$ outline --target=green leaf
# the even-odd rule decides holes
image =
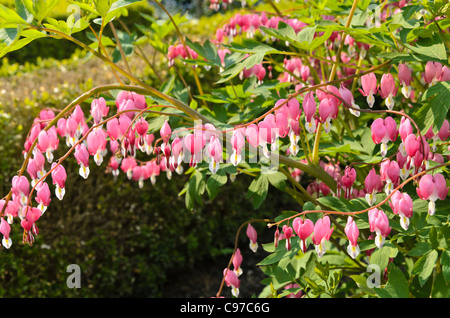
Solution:
[[[450,296],[450,290],[448,287],[448,282],[444,279],[444,275],[441,271],[436,277],[433,283],[432,291],[431,294],[433,298],[449,298]]]
[[[377,249],[371,254],[370,259],[370,264],[378,265],[381,270],[385,269],[389,263],[389,258],[391,253],[391,249],[387,246],[383,246],[381,249]]]
[[[279,52],[278,50],[267,44],[256,41],[252,39],[243,39],[241,43],[234,43],[236,42],[231,43],[231,46],[226,46],[229,48],[234,51],[242,53],[251,54],[256,54],[258,53],[263,54],[267,54]]]
[[[99,12],[97,12],[93,4],[93,2],[87,3],[79,2],[81,1],[65,0],[69,3],[80,8],[85,11],[88,12],[94,16],[98,16],[100,15]],[[67,7],[68,11],[71,12],[70,10],[71,8]],[[24,0],[26,1],[28,0]]]
[[[30,30],[25,30],[20,33],[22,37],[19,39],[18,37],[12,42],[8,45],[1,48],[0,51],[0,57],[2,57],[8,53],[13,51],[18,50],[25,46],[34,40],[42,37],[46,37],[47,36],[43,33],[33,29],[28,29]],[[5,36],[5,34],[2,35]],[[1,34],[0,37],[2,36]]]
[[[425,91],[420,99],[424,104],[414,115],[420,130],[426,133],[431,126],[434,132],[438,132],[441,127],[448,112],[449,106],[448,102],[450,99],[450,82],[437,82]]]
[[[371,295],[375,294],[375,292],[373,288],[369,288],[367,285],[367,278],[360,275],[351,275],[350,278],[352,278],[360,289],[365,293]]]
[[[315,272],[322,280],[326,282],[328,281],[329,271],[329,265],[328,261],[324,267],[320,262],[316,261],[315,266]]]
[[[401,43],[415,53],[419,55],[428,57],[431,59],[439,61],[445,63],[447,59],[446,49],[444,43],[438,33],[433,33],[432,37],[419,38],[415,46],[405,43]]]
[[[154,133],[160,130],[162,126],[163,126],[166,119],[166,117],[164,116],[157,116],[159,117],[154,117],[149,121],[149,125],[148,132],[150,133]]]
[[[426,254],[419,258],[417,262],[415,263],[413,268],[412,271],[412,275],[418,275],[419,281],[421,286],[423,286],[430,276],[431,275],[436,264],[437,256],[438,258],[438,253],[436,250],[432,250],[432,251]]]
[[[282,191],[284,191],[285,186],[285,182],[287,179],[287,178],[283,173],[279,172],[274,172],[276,173],[270,173],[266,175],[271,185],[278,189]]]
[[[252,199],[252,202],[255,209],[259,208],[264,201],[266,197],[268,192],[269,184],[268,179],[266,175],[261,174],[257,178],[253,180],[248,189],[247,195],[247,199]]]
[[[204,192],[205,188],[205,184],[204,177],[202,173],[198,171],[194,172],[196,173],[193,173],[188,183],[188,188],[186,194],[185,200],[186,208],[189,210],[193,210],[195,202],[196,202],[201,205],[202,203],[201,197]]]
[[[405,12],[401,12],[396,14],[392,15],[392,20],[389,25],[391,32],[393,32],[396,28],[401,27],[407,29],[411,29],[416,28],[420,26],[420,22],[418,20],[414,19],[407,19],[410,17],[405,16]]]
[[[119,1],[115,1],[110,7],[108,11],[108,14],[113,12],[117,10],[130,5],[137,2],[144,1],[142,0],[117,0]]]
[[[232,65],[225,70],[220,74],[223,77],[216,83],[222,83],[227,81],[233,78],[239,74],[244,68],[249,69],[255,65],[260,63],[262,62],[264,57],[264,53],[258,53],[256,54],[250,55],[250,56]]]
[[[15,7],[16,11],[20,17],[28,23],[31,23],[33,20],[33,14],[31,14],[24,3],[24,0],[15,0]]]
[[[52,11],[58,4],[60,0],[35,0],[37,1],[33,1],[33,5],[35,13],[35,17],[39,23],[45,19]]]
[[[217,51],[217,48],[208,40],[204,41],[203,47],[200,43],[196,43],[192,42],[189,38],[186,38],[186,44],[192,49],[200,56],[204,58],[210,63],[211,63],[216,66],[221,67],[221,61]]]
[[[321,197],[317,199],[318,202],[331,209],[337,211],[346,212],[350,212],[350,211],[347,206],[343,200],[336,197],[331,196],[327,196],[325,197]]]
[[[308,47],[308,48],[310,51],[314,51],[316,48],[320,46],[324,43],[329,39],[333,32],[331,28],[327,28],[323,35],[319,37],[315,37],[310,43]]]
[[[10,45],[20,36],[19,29],[17,28],[3,28],[5,29],[0,29],[0,43],[5,43],[6,45]]]
[[[376,293],[383,298],[409,298],[409,288],[408,283],[402,271],[392,263],[391,263],[388,269],[388,281],[384,288],[375,288]]]
[[[221,187],[226,184],[227,181],[227,177],[225,172],[223,169],[219,169],[216,174],[211,175],[208,179],[206,183],[206,190],[208,194],[210,199],[212,200],[216,197],[219,192]]]
[[[449,283],[450,281],[450,251],[448,250],[442,251],[441,260],[440,262],[442,266],[442,272],[446,283]]]
[[[0,4],[0,24],[2,27],[6,27],[9,25],[13,27],[16,27],[18,23],[19,24],[27,25],[28,23],[18,14],[13,10],[9,8],[2,4]]]
[[[280,21],[277,29],[273,28],[260,27],[260,28],[264,33],[283,41],[288,41],[292,43],[296,42],[297,40],[297,35],[294,29],[289,25],[282,21]]]
[[[421,256],[431,251],[432,249],[431,245],[429,243],[425,242],[419,242],[406,254],[409,256]]]
[[[428,235],[431,245],[433,249],[438,247],[439,244],[438,239],[438,234],[436,228],[437,227],[432,226]]]
[[[111,6],[107,5],[108,0],[97,0],[97,2],[102,5],[100,5],[100,10],[98,7],[97,10],[103,18],[102,21],[103,25],[105,25],[109,22],[116,18],[116,17],[120,12],[123,8],[137,2],[141,1],[143,0],[119,0],[114,2],[110,5]]]
[[[280,248],[275,251],[275,252],[270,254],[260,262],[259,261],[258,266],[264,266],[274,264],[278,262],[289,254],[290,252],[285,249],[281,248]]]
[[[301,30],[297,35],[297,39],[299,43],[302,47],[309,47],[309,44],[314,40],[314,36],[316,31],[316,26],[312,27],[306,27]]]

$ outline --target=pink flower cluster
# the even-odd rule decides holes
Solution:
[[[137,149],[150,154],[153,149],[152,145],[154,138],[154,134],[148,134],[148,123],[144,118],[134,121],[135,116],[147,107],[145,97],[136,93],[123,91],[116,97],[117,115],[108,119],[106,128],[103,124],[104,118],[108,116],[109,110],[105,99],[101,97],[92,101],[90,111],[93,124],[89,126],[83,110],[80,105],[76,105],[71,113],[58,119],[57,124],[47,129],[47,123],[56,117],[53,111],[43,110],[35,122],[24,144],[24,156],[29,158],[26,170],[31,180],[24,175],[17,175],[12,180],[12,186],[11,197],[8,201],[2,200],[0,205],[7,222],[0,227],[5,238],[5,246],[11,246],[8,224],[12,224],[15,217],[19,217],[24,231],[24,243],[32,244],[38,232],[36,222],[47,209],[51,201],[51,190],[46,178],[50,174],[54,188],[55,196],[60,200],[64,198],[67,175],[64,166],[58,162],[54,162],[54,152],[59,148],[59,138],[64,138],[68,147],[73,147],[73,154],[80,167],[79,172],[83,178],[89,177],[89,162],[91,156],[99,167],[102,163],[109,149],[113,154],[107,168],[117,176],[120,163],[122,170],[141,184],[144,179],[153,178],[166,168],[153,160],[138,166],[135,156]],[[35,196],[37,207],[32,207],[33,203],[29,200],[32,189]],[[34,142],[37,146],[29,153]],[[46,160],[50,166],[46,168]]]
[[[169,46],[168,52],[167,56],[169,61],[167,66],[172,67],[174,64],[174,62],[177,57],[181,57],[183,59],[197,59],[198,55],[196,52],[189,47],[186,46],[186,48],[183,44],[179,44],[177,45],[173,45]]]
[[[297,34],[299,32],[307,25],[305,23],[295,18],[291,18],[275,16],[269,18],[265,12],[259,13],[261,14],[255,13],[242,14],[238,13],[232,16],[226,24],[216,30],[216,39],[219,43],[223,43],[225,37],[232,38],[239,34],[246,34],[248,38],[252,38],[256,31],[260,31],[260,26],[278,29],[279,22],[281,21],[291,26]]]

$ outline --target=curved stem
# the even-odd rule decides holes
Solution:
[[[228,270],[230,270],[231,265],[235,254],[238,247],[238,242],[240,233],[244,227],[245,226],[251,223],[260,222],[268,223],[273,221],[269,219],[253,219],[245,222],[241,224],[237,231],[235,239],[235,244],[234,249],[232,255],[230,259],[222,280],[221,283],[219,290],[216,295],[216,297],[220,297],[224,284],[226,275]]]
[[[321,213],[339,215],[344,215],[349,216],[361,214],[367,212],[371,210],[379,207],[386,203],[396,191],[398,191],[411,181],[416,179],[421,176],[436,169],[438,169],[446,166],[450,166],[450,162],[444,164],[438,165],[428,169],[422,171],[414,175],[407,179],[394,189],[392,191],[388,196],[379,203],[366,209],[357,211],[347,212],[332,210],[309,210],[300,212],[296,214],[274,223],[268,224],[269,228],[280,224],[294,218],[310,213]]]
[[[105,85],[96,87],[86,92],[78,97],[69,104],[54,117],[47,125],[43,130],[46,131],[56,124],[60,118],[62,118],[73,110],[75,106],[81,103],[86,99],[96,94],[106,91],[110,90],[119,89],[130,91],[134,91],[138,93],[144,94],[148,92],[141,87],[137,86],[125,85],[111,84],[113,85]],[[34,148],[35,148],[38,142],[37,137],[32,144],[29,149],[22,165],[18,172],[18,177],[22,176],[26,169]],[[12,190],[10,190],[8,194],[4,197],[5,203],[2,210],[0,212],[0,216],[3,215],[5,209],[12,195]]]
[[[171,21],[174,26],[177,33],[187,54],[188,58],[192,58],[185,41],[181,32],[176,23],[171,15],[160,1],[156,0],[153,2],[156,2],[159,7],[164,11]],[[204,95],[203,91],[202,86],[198,77],[198,75],[195,66],[193,69],[194,78],[200,95]],[[206,107],[206,101],[202,100],[205,105]]]

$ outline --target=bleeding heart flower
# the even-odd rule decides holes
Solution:
[[[381,180],[386,182],[385,188],[385,192],[388,196],[392,191],[393,189],[397,184],[400,178],[400,169],[399,164],[395,161],[385,160],[381,163],[380,168],[380,172]]]
[[[2,244],[5,248],[9,249],[11,246],[12,245],[12,241],[10,237],[9,236],[11,228],[8,222],[7,222],[2,218],[0,218],[1,219],[0,224],[0,233],[3,235]]]
[[[39,203],[38,208],[42,211],[42,215],[47,209],[48,205],[49,205],[51,200],[50,196],[51,196],[50,190],[48,184],[45,182],[39,182],[36,187],[36,201]]]
[[[290,251],[291,249],[291,238],[293,234],[293,230],[292,227],[285,225],[284,225],[282,229],[285,236],[286,242],[285,241],[286,250]]]
[[[305,94],[305,96],[303,100],[302,106],[305,116],[305,126],[307,131],[311,133],[315,133],[316,127],[313,117],[315,114],[317,109],[317,105],[314,98],[314,94],[311,90]]]
[[[398,135],[397,125],[395,121],[392,117],[386,117],[385,119],[381,118],[377,118],[372,124],[371,129],[372,135],[372,139],[376,145],[381,143],[381,154],[383,158],[386,155],[387,151],[387,143],[390,141],[395,141]]]
[[[399,81],[402,86],[402,94],[406,97],[404,98],[409,98],[411,93],[411,87],[412,71],[406,64],[400,63],[399,66],[398,77]]]
[[[74,155],[76,159],[78,164],[80,165],[79,173],[85,180],[88,177],[90,172],[89,167],[89,153],[85,145],[82,143],[83,144],[79,144],[75,147],[75,151]]]
[[[234,297],[238,297],[239,295],[240,282],[238,277],[236,273],[233,271],[226,268],[225,268],[223,272],[223,274],[225,278],[225,280],[224,280],[227,286],[227,287],[231,287],[232,294]]]
[[[316,223],[314,227],[314,232],[312,238],[312,240],[315,245],[315,247],[317,254],[319,258],[323,256],[324,255],[326,251],[324,243],[329,240],[334,229],[335,228],[330,228],[330,220],[328,216],[326,216],[316,221]]]
[[[392,195],[389,203],[394,213],[395,214],[400,216],[400,223],[402,227],[406,232],[409,226],[409,221],[412,216],[413,212],[413,202],[410,196],[406,192],[402,193],[399,191],[395,191]]]
[[[359,230],[355,222],[351,216],[349,216],[344,230],[346,235],[349,240],[349,244],[347,250],[350,256],[354,259],[356,258],[360,251],[360,249],[357,242],[359,234]]]
[[[375,245],[380,249],[382,248],[386,237],[389,235],[391,228],[389,225],[389,220],[386,214],[382,211],[376,208],[368,212],[370,231],[375,232],[376,234],[375,241]]]
[[[295,232],[301,241],[300,242],[301,248],[304,254],[305,252],[306,254],[307,246],[306,239],[312,234],[314,230],[314,226],[313,222],[309,219],[295,218],[293,222],[293,227]]]
[[[396,94],[397,90],[393,76],[389,73],[383,75],[380,84],[380,91],[381,97],[385,99],[385,103],[389,110],[392,110],[394,106],[394,98]]]
[[[442,64],[438,62],[428,61],[426,64],[424,74],[423,72],[423,77],[426,83],[429,84],[433,84],[440,79],[442,72]]]
[[[434,174],[436,175],[426,174],[420,178],[419,186],[416,190],[419,197],[423,200],[429,200],[429,204],[428,213],[433,216],[435,212],[435,202],[437,199],[444,200],[447,195],[449,189],[446,185],[445,179],[443,175],[439,173]]]
[[[256,252],[258,248],[257,237],[257,233],[253,226],[249,223],[247,228],[246,233],[247,236],[250,240],[250,245],[249,245],[251,250],[256,253]]]
[[[365,179],[365,187],[366,193],[365,198],[369,205],[373,205],[375,204],[377,199],[376,197],[376,193],[382,190],[383,184],[380,176],[376,174],[376,172],[374,168],[372,168],[368,174]]]
[[[344,171],[344,173],[340,180],[340,181],[343,186],[345,190],[345,197],[348,198],[350,197],[350,193],[353,191],[352,187],[356,179],[356,171],[354,168],[346,167]]]
[[[374,96],[377,92],[377,79],[374,73],[368,73],[370,74],[363,75],[361,78],[362,89],[363,90],[359,89],[362,95],[367,97],[367,102],[370,108],[372,108],[374,104],[375,100]]]
[[[211,139],[209,144],[208,149],[209,156],[211,160],[209,166],[209,168],[212,174],[215,174],[219,168],[220,163],[222,160],[222,153],[223,151],[220,139],[214,136],[211,136]]]
[[[351,107],[353,108],[349,108],[350,113],[357,117],[361,116],[360,115],[360,111],[354,109],[360,109],[360,107],[355,103],[354,98],[354,97],[351,91],[343,85],[341,85],[339,89],[339,92],[342,99],[346,102],[347,106]]]
[[[237,248],[235,253],[233,257],[233,264],[234,268],[233,270],[236,274],[238,278],[241,274],[242,276],[243,271],[241,267],[241,266],[243,259],[242,255],[239,248]]]

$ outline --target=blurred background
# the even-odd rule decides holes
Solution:
[[[192,213],[186,209],[184,196],[178,196],[189,176],[175,174],[170,181],[162,174],[154,185],[147,181],[141,190],[136,182],[131,182],[122,174],[116,179],[110,174],[105,173],[107,159],[99,168],[91,161],[91,175],[86,181],[78,175],[78,166],[72,155],[66,162],[65,167],[68,175],[65,198],[60,202],[54,195],[48,209],[38,223],[40,233],[32,247],[22,244],[22,232],[18,221],[13,224],[11,234],[13,245],[9,250],[0,247],[0,297],[211,297],[218,291],[223,270],[227,265],[233,249],[236,231],[240,224],[251,218],[270,217],[293,204],[292,199],[281,192],[269,191],[269,196],[261,208],[255,210],[250,202],[245,199],[245,194],[252,179],[240,174],[235,182],[228,181],[214,201],[210,202],[205,194],[202,206],[196,206]],[[96,59],[90,58],[69,42],[45,38],[34,42],[22,50],[16,51],[0,59],[0,189],[3,197],[10,190],[12,178],[22,165],[24,141],[34,119],[42,109],[61,109],[82,93],[98,85],[115,83],[116,79],[110,70]],[[217,25],[230,16],[231,11],[212,12],[206,2],[200,0],[186,1],[163,1],[172,14],[184,13],[188,21],[182,25],[182,32],[197,40],[211,38]],[[138,56],[130,55],[128,62],[134,73],[154,87],[159,88],[162,80],[169,78],[165,58],[160,54],[156,54],[150,45],[141,42],[144,54],[153,58],[154,68],[162,71],[156,75]],[[240,246],[244,256],[241,295],[249,297],[258,293],[259,281],[263,278],[255,264],[261,259],[262,248],[255,255],[248,249],[248,240],[243,233],[240,237]],[[149,17],[168,19],[155,6],[144,1],[131,6],[116,25],[117,29],[140,33],[139,25],[149,25]],[[71,274],[66,271],[69,264],[79,264],[81,271],[81,289],[69,289],[65,280]],[[273,233],[264,226],[255,224],[263,243],[272,241]],[[62,3],[52,14],[56,18],[65,16],[67,4]],[[64,155],[67,148],[60,147],[54,158]],[[85,33],[81,32],[74,37],[89,42]],[[14,0],[1,0],[3,4],[13,7]],[[187,69],[185,76],[187,81],[192,80]],[[222,294],[229,297],[231,293],[226,288]],[[105,36],[111,36],[111,30],[106,29]]]

